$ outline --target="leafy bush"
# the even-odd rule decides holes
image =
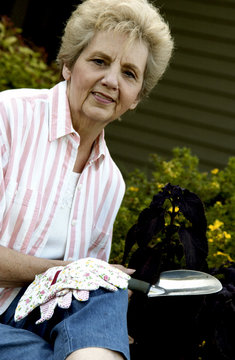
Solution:
[[[111,262],[121,262],[124,249],[126,236],[129,230],[136,222],[141,211],[149,206],[153,197],[168,183],[185,188],[194,193],[201,199],[204,205],[207,222],[207,234],[209,249],[207,261],[210,268],[234,261],[235,247],[235,229],[233,224],[235,223],[235,157],[230,158],[228,164],[223,170],[213,169],[209,172],[201,172],[198,167],[199,165],[199,159],[191,154],[190,150],[186,148],[174,148],[172,160],[166,161],[156,155],[152,155],[151,159],[153,170],[150,178],[138,169],[128,175],[126,180],[127,190],[116,220],[114,228],[113,241],[111,256]]]
[[[5,16],[1,18],[0,25],[0,91],[15,88],[51,88],[58,80],[58,71],[55,65],[47,65],[45,52],[41,49],[36,48],[33,44],[28,44],[25,39],[21,36],[21,30],[15,27],[9,19]]]

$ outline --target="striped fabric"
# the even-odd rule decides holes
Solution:
[[[39,257],[47,241],[51,224],[67,186],[75,161],[80,140],[79,135],[73,130],[66,93],[66,82],[62,82],[49,90],[24,89],[3,91],[0,95],[0,212],[0,245],[28,254]],[[108,260],[111,244],[113,224],[124,194],[125,186],[121,173],[113,161],[106,146],[103,131],[97,139],[94,145],[89,159],[79,179],[76,190],[71,211],[67,237],[65,260],[69,258],[76,259],[88,256]],[[0,289],[0,314],[4,311],[18,292],[18,289]]]

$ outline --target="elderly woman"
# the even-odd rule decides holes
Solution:
[[[107,264],[107,272],[102,278],[103,283],[88,295],[78,291],[67,307],[63,304],[55,309],[46,308],[46,322],[35,325],[40,310],[35,304],[24,319],[16,322],[14,318],[15,309],[27,286],[36,277],[39,288],[49,280],[57,283],[58,274],[64,267],[69,275],[72,266],[78,260],[77,274],[85,274],[78,259],[90,258],[108,261],[111,244],[113,224],[124,194],[124,183],[121,175],[110,155],[104,140],[104,127],[127,111],[135,109],[140,100],[150,92],[164,72],[171,55],[173,44],[168,27],[154,7],[146,0],[85,0],[73,13],[66,26],[57,60],[60,66],[64,80],[49,90],[22,89],[4,91],[0,96],[1,155],[0,178],[0,254],[1,258],[0,267],[0,359],[6,360],[18,357],[22,359],[87,359],[129,359],[129,351],[126,320],[127,302],[127,291],[122,288],[113,292],[105,282],[114,268]],[[91,290],[89,286],[83,284],[80,290]],[[32,296],[20,303],[24,305],[32,300]],[[122,268],[123,272],[131,274],[131,270]]]

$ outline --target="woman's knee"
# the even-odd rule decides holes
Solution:
[[[90,348],[86,348],[80,349],[74,352],[67,357],[67,360],[95,360],[93,359],[100,360],[122,360],[124,359],[122,355],[118,352],[114,351],[104,348],[88,347]]]

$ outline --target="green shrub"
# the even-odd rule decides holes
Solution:
[[[7,17],[2,17],[0,21],[0,91],[8,89],[19,88],[51,88],[58,80],[58,70],[55,65],[48,66],[45,60],[45,52],[41,49],[36,48],[33,44],[27,44],[26,40],[23,39],[21,35],[21,30],[15,27]]]
[[[191,154],[190,150],[186,148],[174,148],[172,160],[166,161],[155,155],[150,156],[153,167],[153,171],[149,180],[146,174],[137,169],[128,175],[126,180],[127,188],[125,196],[114,226],[113,242],[111,254],[111,262],[120,262],[122,258],[126,235],[131,226],[136,223],[139,213],[145,208],[149,206],[154,195],[156,194],[168,183],[179,186],[197,194],[204,204],[207,221],[207,235],[209,247],[208,263],[209,267],[217,267],[227,262],[234,261],[235,247],[234,239],[235,237],[235,229],[233,224],[235,223],[235,157],[230,158],[227,166],[223,170],[213,169],[209,172],[202,172],[198,169],[199,159]]]

